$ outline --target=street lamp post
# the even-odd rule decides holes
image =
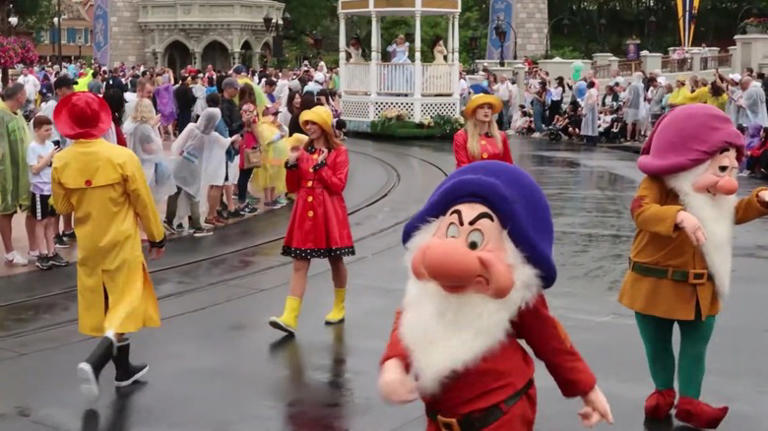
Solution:
[[[495,35],[500,42],[500,59],[499,63],[503,68],[504,62],[504,45],[506,40],[507,32],[506,28],[507,26],[512,30],[514,39],[513,46],[513,59],[517,60],[517,37],[516,30],[513,25],[505,21],[501,16],[497,16],[495,25],[493,27]]]
[[[10,33],[12,37],[14,34],[15,29],[19,22],[19,18],[15,14],[13,8],[13,6],[11,5],[9,13],[8,23],[10,24]]]
[[[54,19],[54,23],[56,27],[57,31],[57,36],[58,58],[59,68],[62,69],[63,65],[62,53],[61,28],[62,24],[61,5],[61,0],[57,0],[57,14]]]
[[[563,31],[567,36],[568,28],[570,22],[567,15],[560,15],[552,20],[549,24],[547,30],[545,38],[545,44],[546,42],[545,51],[545,58],[549,58],[550,53],[551,35],[551,29],[555,22],[562,20],[563,27]]]
[[[598,33],[600,36],[601,41],[602,51],[606,51],[607,50],[607,46],[605,34],[606,30],[607,22],[603,16],[598,22]]]
[[[472,64],[471,70],[472,74],[476,73],[476,63],[478,43],[479,37],[477,32],[473,31],[470,35],[469,39],[469,43],[471,59],[471,66]]]
[[[653,44],[656,28],[657,21],[655,15],[651,15],[648,19],[647,23],[648,33],[647,37],[648,41],[648,47],[649,51],[653,52]]]

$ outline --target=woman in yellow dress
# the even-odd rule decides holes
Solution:
[[[139,159],[131,150],[109,143],[101,137],[111,126],[111,110],[102,98],[87,92],[70,94],[59,102],[54,112],[54,120],[61,135],[75,142],[54,157],[52,171],[53,200],[56,211],[61,214],[73,213],[78,241],[77,275],[79,332],[102,339],[84,362],[78,364],[77,371],[82,381],[81,390],[92,398],[98,396],[98,377],[105,365],[111,360],[116,367],[115,386],[129,386],[149,370],[146,364],[134,365],[129,362],[129,341],[123,335],[148,327],[160,327],[160,316],[156,297],[142,252],[140,224],[149,240],[151,258],[160,258],[164,252],[165,234]]]

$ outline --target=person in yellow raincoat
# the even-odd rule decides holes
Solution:
[[[132,365],[129,360],[129,341],[123,335],[148,327],[160,326],[159,307],[142,252],[140,225],[146,233],[150,247],[150,257],[158,258],[164,253],[165,235],[139,160],[131,150],[109,143],[101,137],[111,125],[111,111],[102,97],[87,92],[72,94],[60,100],[54,112],[54,120],[61,135],[75,142],[54,157],[52,172],[53,202],[57,212],[64,214],[73,213],[78,243],[77,276],[79,332],[102,339],[86,360],[78,364],[78,376],[82,379],[81,391],[94,398],[98,395],[98,377],[105,365],[111,360],[116,367],[115,386],[120,387],[129,385],[148,372],[148,365]]]
[[[262,166],[254,171],[251,180],[251,185],[254,190],[264,189],[264,207],[275,209],[280,208],[285,205],[279,201],[278,197],[287,191],[285,186],[286,170],[284,164],[289,155],[288,141],[284,139],[288,134],[284,127],[277,120],[275,108],[271,107],[264,110],[256,127],[257,137],[261,145],[263,158]]]

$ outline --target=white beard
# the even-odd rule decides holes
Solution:
[[[494,299],[486,295],[473,293],[459,294],[448,294],[435,281],[418,281],[410,270],[399,328],[401,340],[409,352],[419,391],[423,395],[432,395],[438,391],[443,380],[452,373],[470,367],[510,336],[511,322],[520,310],[532,302],[541,293],[541,283],[536,269],[528,264],[509,239],[505,238],[507,243],[509,263],[514,267],[515,285],[508,296],[502,299]],[[409,266],[414,252],[432,236],[436,228],[436,222],[422,228],[408,244],[407,262]]]
[[[735,208],[738,198],[734,195],[712,195],[694,191],[692,185],[698,176],[705,172],[710,162],[708,161],[701,165],[683,172],[665,177],[666,184],[677,192],[686,211],[695,216],[700,222],[706,236],[706,241],[701,249],[707,263],[708,268],[713,277],[718,298],[724,300],[729,292],[732,266],[732,251],[733,229],[735,218]]]

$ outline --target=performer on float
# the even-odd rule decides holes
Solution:
[[[631,206],[631,214],[638,228],[630,254],[630,267],[619,295],[619,302],[634,311],[655,389],[645,401],[645,413],[648,418],[665,419],[674,407],[677,395],[674,384],[675,364],[677,358],[679,395],[675,418],[697,428],[716,428],[728,413],[728,407],[713,407],[699,400],[705,369],[706,350],[722,303],[730,288],[733,224],[741,224],[768,214],[768,188],[759,188],[741,200],[736,199],[738,166],[744,151],[744,139],[724,113],[712,105],[695,104],[677,107],[660,119],[644,147],[638,162],[639,169],[647,175],[641,182]],[[679,358],[673,354],[672,335],[675,324],[679,326],[681,338]]]
[[[486,94],[478,94],[471,98],[464,110],[465,126],[454,135],[453,142],[453,148],[456,161],[456,167],[459,168],[475,161],[488,160],[499,160],[509,163],[513,163],[508,140],[506,133],[501,132],[492,116],[499,113],[503,107],[503,103],[497,96]]]
[[[311,259],[328,259],[331,267],[334,286],[334,301],[332,310],[325,317],[325,324],[334,324],[343,322],[345,318],[345,299],[347,279],[347,270],[343,260],[343,256],[353,256],[355,252],[348,219],[346,205],[342,194],[346,185],[349,167],[347,150],[341,141],[335,138],[330,110],[321,105],[301,113],[300,124],[310,137],[301,145],[303,135],[295,134],[289,138],[290,155],[286,165],[287,171],[286,182],[288,192],[297,194],[281,254],[293,258],[293,270],[290,283],[290,292],[286,299],[283,315],[270,318],[269,323],[272,327],[290,334],[295,334],[302,300],[306,288],[308,271]]]
[[[553,228],[549,207],[542,191],[530,176],[516,166],[497,161],[472,163],[454,172],[440,184],[422,209],[406,224],[403,235],[410,272],[401,311],[397,313],[389,343],[381,361],[379,388],[383,397],[390,402],[407,403],[420,396],[426,405],[427,430],[498,431],[532,431],[536,413],[536,391],[533,380],[534,363],[517,339],[523,339],[544,363],[565,397],[582,397],[585,407],[578,413],[584,426],[592,426],[601,421],[613,422],[608,402],[596,384],[596,378],[571,343],[563,327],[550,312],[543,291],[555,284],[556,272],[552,254]]]
[[[130,340],[123,334],[136,332],[144,327],[157,327],[161,324],[157,300],[142,252],[140,223],[149,241],[149,254],[152,259],[162,257],[165,246],[165,234],[139,159],[130,149],[110,144],[101,137],[112,126],[110,109],[102,98],[85,91],[62,98],[54,112],[54,120],[61,135],[75,142],[54,157],[52,171],[53,200],[56,211],[63,214],[73,213],[78,241],[77,275],[79,332],[102,339],[86,359],[77,366],[77,373],[82,380],[81,391],[95,398],[99,392],[99,374],[110,359],[115,365],[115,387],[128,386],[146,373],[149,367],[145,364],[135,365],[129,362]]]

